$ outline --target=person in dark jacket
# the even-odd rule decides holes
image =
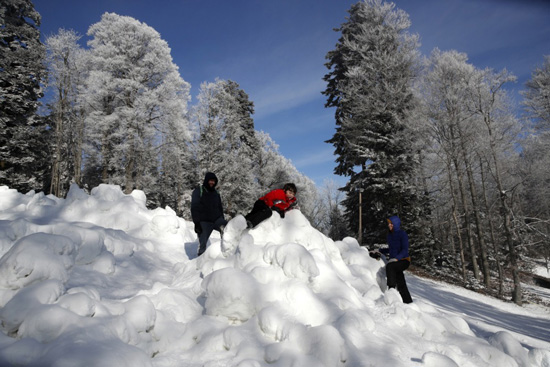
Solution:
[[[401,221],[397,216],[393,216],[387,219],[389,231],[387,238],[388,248],[381,249],[379,251],[371,251],[371,256],[375,258],[379,258],[379,252],[384,253],[388,259],[386,266],[386,270],[387,284],[388,288],[397,288],[402,298],[404,303],[411,303],[413,302],[406,283],[404,272],[410,265],[409,246],[408,236],[406,232],[401,229]]]
[[[202,255],[206,249],[208,240],[213,230],[218,230],[221,234],[227,222],[224,217],[221,197],[217,191],[216,187],[218,180],[215,174],[207,171],[203,184],[195,189],[192,194],[191,209],[191,214],[199,240],[198,256]]]
[[[294,207],[297,203],[295,195],[296,195],[297,191],[296,185],[292,183],[288,183],[284,185],[283,189],[277,189],[271,191],[256,201],[251,212],[245,216],[248,228],[252,228],[271,216],[275,210],[283,219],[286,212]]]

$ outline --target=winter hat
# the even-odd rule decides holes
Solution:
[[[205,175],[205,179],[204,180],[203,185],[206,189],[210,189],[208,182],[211,180],[215,180],[214,189],[218,182],[218,179],[216,175],[215,174],[211,172],[207,172]]]

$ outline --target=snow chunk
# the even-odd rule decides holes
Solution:
[[[30,312],[20,326],[18,332],[18,337],[30,337],[42,343],[48,343],[53,341],[63,334],[72,329],[77,329],[82,327],[85,319],[70,311],[58,305],[45,305],[47,306],[38,307],[32,312]]]
[[[124,316],[127,321],[139,332],[148,332],[153,328],[156,320],[156,311],[154,306],[150,299],[144,295],[140,295],[131,299],[124,304],[125,311]]]
[[[262,295],[255,279],[250,275],[239,270],[231,268],[226,268],[217,270],[207,276],[202,283],[206,298],[205,309],[207,315],[223,316],[233,321],[239,321],[244,322],[253,316],[256,312],[256,306],[262,302]]]
[[[319,275],[319,270],[313,257],[303,246],[296,244],[275,245],[271,244],[271,245],[266,246],[263,258],[266,263],[279,266],[287,277],[300,279],[305,281],[309,281],[313,278]]]
[[[50,304],[56,301],[64,292],[64,286],[60,281],[54,279],[33,284],[22,289],[0,310],[0,319],[4,329],[9,333],[16,331],[22,322],[44,304]]]
[[[447,356],[438,353],[432,352],[428,352],[423,355],[422,360],[423,366],[428,367],[460,367],[454,360]]]
[[[17,289],[38,281],[49,279],[58,279],[65,283],[69,279],[68,270],[75,264],[75,247],[72,241],[68,238],[64,236],[41,233],[35,233],[24,237],[17,241],[14,245],[0,260],[0,286],[6,288]]]
[[[528,354],[530,364],[534,366],[546,367],[550,367],[550,350],[536,348],[531,350],[530,350]]]
[[[179,227],[179,221],[176,215],[171,215],[165,215],[167,214],[161,215],[160,214],[153,217],[151,224],[151,228],[154,233],[158,236],[162,236],[165,234],[177,234]]]
[[[489,343],[494,346],[498,349],[510,356],[519,362],[520,366],[529,366],[528,357],[528,353],[523,347],[509,332],[503,331],[499,331],[493,335],[488,339]]]

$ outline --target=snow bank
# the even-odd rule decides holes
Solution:
[[[237,216],[228,225],[223,239],[214,231],[207,251],[199,258],[195,258],[197,243],[192,224],[176,216],[171,208],[147,210],[145,194],[139,190],[125,196],[118,186],[100,185],[88,195],[74,185],[65,200],[38,193],[21,194],[0,186],[0,365],[44,366],[218,366],[262,367],[315,366],[503,366],[550,366],[550,353],[547,349],[527,348],[512,334],[503,330],[478,337],[463,318],[442,313],[426,300],[416,298],[413,304],[405,305],[395,290],[385,290],[384,262],[374,260],[352,237],[334,242],[314,229],[298,210],[291,211],[284,219],[274,216],[252,230],[247,230],[244,218]]]

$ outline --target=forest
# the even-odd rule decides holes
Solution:
[[[65,29],[40,41],[40,16],[30,0],[4,0],[1,5],[0,78],[0,183],[25,193],[34,190],[64,198],[73,182],[88,191],[102,183],[119,185],[127,194],[138,188],[146,193],[149,207],[169,207],[188,219],[191,192],[202,180],[206,171],[215,171],[223,185],[219,188],[229,217],[248,210],[259,195],[288,181],[297,183],[301,210],[314,226],[336,240],[350,235],[369,248],[385,243],[385,217],[398,214],[406,224],[415,266],[435,276],[521,304],[524,298],[521,285],[522,274],[529,271],[527,258],[545,259],[548,265],[550,223],[549,200],[550,56],[541,55],[541,62],[523,88],[519,105],[511,99],[506,87],[517,78],[506,70],[478,69],[463,52],[434,50],[428,57],[420,54],[418,36],[409,32],[410,17],[392,3],[375,0],[361,1],[351,7],[346,21],[336,31],[341,35],[335,49],[326,51],[326,107],[334,110],[336,133],[326,141],[334,146],[335,173],[347,177],[347,186],[319,188],[280,153],[274,139],[254,127],[254,103],[236,81],[219,79],[201,84],[196,104],[191,105],[190,86],[180,75],[167,44],[156,30],[131,17],[108,13],[89,28],[87,48],[80,45],[81,35]]]

